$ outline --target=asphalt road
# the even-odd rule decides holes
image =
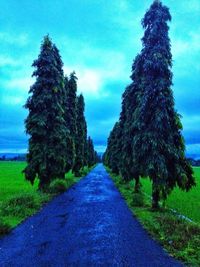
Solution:
[[[129,210],[125,202],[113,183],[103,166],[100,163],[95,169],[78,183],[65,193],[57,197],[47,205],[38,213],[27,220],[19,226],[9,235],[0,240],[0,267],[9,266],[44,266],[48,267],[63,266],[106,266],[167,267],[183,266],[165,253],[160,245],[153,241],[147,233],[133,216]]]

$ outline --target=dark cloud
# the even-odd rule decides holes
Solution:
[[[27,147],[27,138],[24,132],[24,120],[27,113],[22,107],[28,95],[30,83],[29,79],[33,71],[31,64],[38,54],[42,37],[48,32],[60,50],[66,68],[71,70],[75,69],[82,80],[81,85],[86,103],[86,116],[88,124],[88,131],[94,140],[96,147],[105,147],[108,135],[119,115],[121,106],[121,94],[130,81],[131,67],[132,61],[141,48],[141,38],[143,34],[141,20],[146,10],[153,0],[138,1],[134,0],[117,0],[113,1],[101,0],[96,1],[92,0],[50,0],[46,1],[34,0],[21,0],[20,4],[15,0],[1,0],[0,21],[0,149],[23,149]],[[177,111],[183,115],[184,134],[187,144],[195,144],[200,143],[199,137],[200,113],[200,18],[200,0],[184,0],[180,1],[166,0],[165,4],[170,7],[173,19],[170,25],[170,33],[174,63],[173,69],[174,75],[174,84],[173,88]],[[87,77],[83,71],[88,70]]]
[[[200,144],[200,127],[198,126],[197,125],[197,129],[193,130],[184,130],[183,132],[186,143],[186,144],[190,145],[191,144]]]

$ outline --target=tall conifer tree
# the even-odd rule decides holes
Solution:
[[[77,94],[77,78],[75,72],[72,72],[69,77],[69,80],[66,76],[65,80],[65,84],[66,88],[65,88],[67,96],[66,115],[66,119],[68,126],[69,129],[72,136],[75,136],[76,132],[76,104],[77,98],[76,100]]]
[[[64,85],[64,78],[62,68],[63,63],[60,57],[59,52],[55,45],[53,45],[49,37],[45,35],[41,48],[40,54],[37,60],[34,61],[32,66],[36,68],[32,75],[37,78],[36,79],[35,83],[30,89],[29,93],[31,94],[26,103],[25,107],[29,110],[29,114],[25,122],[26,128],[26,132],[30,135],[29,142],[29,151],[27,159],[27,166],[24,171],[26,179],[33,183],[37,175],[40,181],[39,187],[43,189],[47,186],[52,179],[57,178],[63,178],[65,173],[65,165],[66,159],[65,150],[69,136],[67,129],[65,126],[63,105]]]
[[[121,146],[121,140],[122,136],[121,135],[122,133],[119,122],[116,122],[112,130],[108,139],[107,149],[105,155],[105,161],[109,168],[111,168],[113,173],[119,174],[120,166],[121,149],[120,144]]]
[[[172,64],[172,58],[168,33],[169,28],[167,22],[171,20],[171,16],[168,8],[159,1],[155,0],[143,19],[142,24],[145,31],[144,36],[142,40],[143,44],[143,48],[140,55],[143,59],[142,67],[143,71],[141,84],[142,88],[142,95],[137,112],[139,116],[136,123],[139,130],[134,138],[134,147],[135,157],[142,167],[142,171],[145,175],[149,176],[152,181],[152,194],[153,200],[152,204],[153,208],[158,208],[160,197],[165,198],[176,185],[183,189],[188,190],[195,184],[192,174],[192,170],[184,155],[184,144],[181,132],[182,127],[179,116],[175,110],[173,94],[171,89],[172,83],[172,74],[171,70]]]
[[[74,164],[75,156],[75,147],[76,127],[76,103],[77,83],[77,78],[74,71],[70,75],[69,80],[67,76],[65,78],[65,85],[64,90],[65,88],[64,103],[64,116],[67,129],[68,128],[70,135],[71,140],[68,144],[66,151],[67,162],[66,163],[66,172],[73,168]]]
[[[85,109],[85,105],[84,98],[82,95],[83,101],[83,108],[84,106],[83,113],[83,118],[82,122],[83,128],[83,144],[84,148],[83,151],[84,149],[83,154],[83,166],[87,166],[88,164],[88,156],[87,141],[87,124],[84,113]]]
[[[86,137],[84,141],[84,166],[87,166],[88,164],[88,148],[87,133],[87,122],[85,125],[85,137]]]
[[[133,83],[131,85],[127,87],[123,95],[122,108],[122,110],[120,118],[120,122],[122,134],[122,137],[120,141],[121,143],[121,155],[120,168],[120,172],[124,180],[128,180],[135,179],[135,191],[138,192],[140,187],[139,178],[140,174],[133,157],[133,144],[132,144],[135,131],[133,116],[137,103],[136,98],[136,94],[137,92]]]
[[[81,93],[81,95],[77,97],[76,120],[76,126],[77,130],[76,135],[76,155],[73,170],[76,176],[80,176],[80,170],[84,167],[85,145],[85,144],[87,136],[86,127],[86,123],[85,119],[84,114],[85,105],[83,96]]]
[[[122,97],[123,101],[122,102],[122,111],[120,115],[120,123],[122,131],[121,146],[121,151],[120,172],[122,176],[125,180],[130,180],[134,178],[135,180],[135,192],[140,192],[140,183],[139,176],[142,175],[140,163],[136,159],[134,156],[138,152],[134,151],[134,137],[139,131],[136,122],[139,115],[137,111],[140,104],[140,100],[142,96],[142,92],[141,88],[142,80],[143,70],[142,66],[143,60],[140,54],[135,57],[132,67],[132,72],[131,76],[132,82],[126,89]]]
[[[88,151],[88,166],[91,167],[96,163],[95,160],[95,152],[93,142],[90,136],[89,135],[87,143]]]

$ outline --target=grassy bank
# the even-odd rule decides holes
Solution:
[[[152,236],[155,239],[167,250],[169,254],[180,260],[193,267],[200,266],[200,223],[191,223],[178,217],[167,208],[156,212],[151,212],[151,201],[148,195],[143,193],[139,195],[134,193],[133,188],[133,180],[129,183],[124,183],[120,176],[116,176],[115,174],[111,173],[109,169],[107,169],[119,190],[121,192],[133,214],[137,217],[144,227]],[[179,209],[178,208],[180,205],[180,212],[181,208],[184,204],[192,208],[193,206],[190,202],[189,195],[184,201],[184,196],[182,196],[182,192],[178,192],[174,191],[173,195],[171,195],[171,199],[166,203],[173,203],[173,208]],[[150,193],[150,185],[146,179],[143,188],[144,191]],[[197,184],[200,178],[199,175],[199,170],[195,170],[195,174],[197,177]],[[192,215],[194,211],[187,211],[190,212],[184,215]],[[181,199],[182,204],[175,199],[177,194],[177,199]],[[196,196],[196,188],[192,194]],[[191,202],[195,200],[191,197]],[[198,219],[198,215],[194,217]],[[196,198],[199,200],[199,197]]]
[[[37,212],[45,203],[49,201],[57,194],[64,191],[75,183],[80,180],[81,177],[75,177],[71,172],[67,173],[65,181],[56,181],[52,185],[50,189],[49,193],[43,193],[38,191],[38,182],[37,180],[33,186],[28,182],[24,178],[22,171],[27,163],[23,162],[11,162],[0,162],[0,236],[7,233],[26,218]],[[81,176],[85,176],[91,169],[85,167],[82,172]]]
[[[194,173],[196,180],[197,185],[188,192],[184,192],[180,190],[177,188],[172,192],[165,203],[167,207],[177,210],[180,213],[188,217],[194,221],[200,223],[200,167],[194,167]],[[151,183],[149,179],[143,179],[141,180],[142,184],[142,187],[144,192],[151,196]]]

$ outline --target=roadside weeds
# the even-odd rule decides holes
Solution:
[[[196,267],[200,266],[200,225],[197,223],[188,221],[184,216],[181,216],[173,211],[167,208],[163,208],[158,211],[152,211],[151,206],[150,197],[145,194],[146,193],[141,192],[140,196],[134,192],[133,181],[126,183],[122,180],[120,176],[117,176],[111,172],[108,168],[106,168],[118,189],[121,193],[128,205],[134,216],[136,216],[139,221],[152,237],[154,239],[159,242],[168,253],[175,258],[183,262],[189,266]]]

